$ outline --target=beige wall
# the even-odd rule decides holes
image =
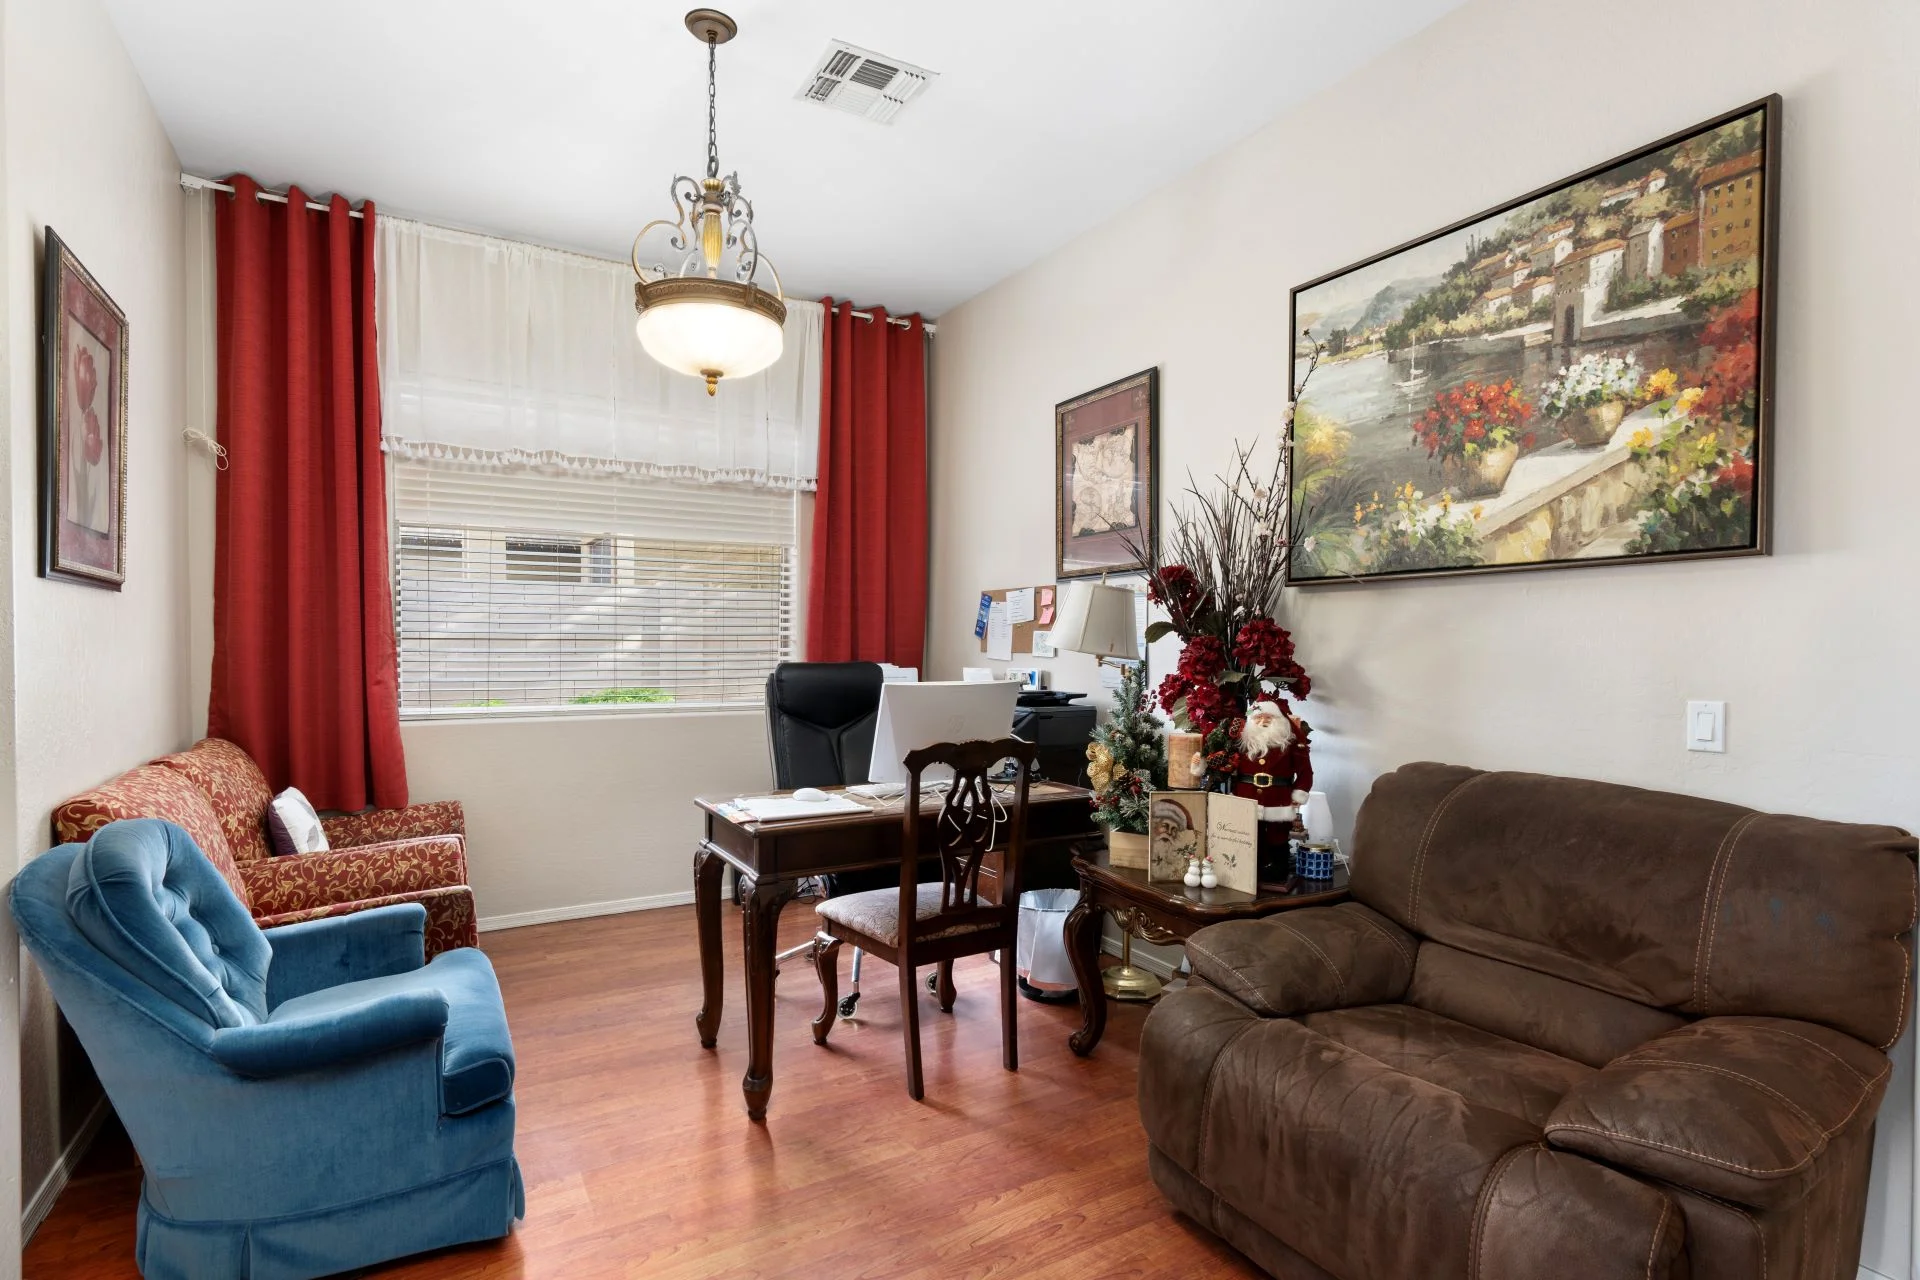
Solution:
[[[420,798],[457,797],[464,803],[469,825],[469,870],[483,927],[500,927],[571,915],[691,901],[691,854],[701,828],[691,798],[697,794],[740,793],[768,786],[769,768],[763,716],[751,713],[621,714],[410,722],[403,726],[411,789]]]
[[[1774,556],[1768,559],[1562,571],[1297,593],[1285,607],[1317,689],[1310,704],[1320,779],[1348,821],[1375,775],[1412,758],[1541,769],[1694,792],[1759,806],[1920,827],[1920,681],[1913,664],[1920,558],[1911,491],[1920,463],[1910,384],[1920,249],[1903,230],[1920,210],[1920,106],[1910,62],[1920,43],[1920,6],[1888,0],[1813,5],[1791,0],[1617,0],[1604,14],[1513,0],[1475,0],[1341,83],[1061,250],[941,318],[934,417],[932,674],[950,677],[979,658],[970,630],[980,589],[1047,578],[1052,566],[1052,404],[1148,365],[1162,369],[1162,485],[1219,469],[1234,438],[1273,440],[1287,374],[1287,289],[1296,284],[1771,91],[1785,94]],[[1908,1275],[1913,1113],[1910,1039],[1885,1113],[1864,1262],[1890,1277]],[[1729,700],[1729,753],[1692,755],[1682,749],[1683,700],[1691,697]],[[1060,659],[1056,684],[1087,688],[1085,660]]]
[[[48,812],[57,801],[141,760],[183,745],[187,733],[180,295],[183,277],[177,159],[107,16],[96,0],[6,0],[4,42],[6,181],[5,242],[9,442],[6,453],[11,621],[11,706],[2,732],[12,745],[10,840],[21,861],[48,847]],[[53,226],[126,312],[130,326],[127,552],[128,583],[119,594],[37,578],[37,312],[39,244],[46,225]],[[16,1131],[0,1117],[0,1261],[14,1257],[4,1244],[19,1198],[32,1198],[99,1091],[70,1036],[58,1038],[52,1000],[30,967],[5,1016],[21,1018],[19,1159],[6,1150]],[[1,1054],[10,1053],[15,1036],[0,1029]],[[14,956],[10,923],[4,952]]]

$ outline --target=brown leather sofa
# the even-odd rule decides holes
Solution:
[[[1176,1207],[1287,1280],[1853,1280],[1857,1270],[1875,1116],[1910,1005],[1916,841],[1901,830],[1764,814],[1716,801],[1592,782],[1420,763],[1381,777],[1357,818],[1350,902],[1209,927],[1188,940],[1194,983],[1162,1000],[1143,1030],[1139,1090],[1152,1176]]]

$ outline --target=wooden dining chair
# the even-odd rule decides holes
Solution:
[[[904,758],[908,777],[904,808],[904,850],[898,887],[828,898],[815,908],[823,923],[813,952],[824,998],[820,1015],[812,1024],[815,1041],[824,1046],[835,1020],[838,991],[837,950],[846,942],[898,968],[906,1053],[908,1094],[917,1101],[923,1097],[916,969],[929,963],[939,968],[937,992],[940,1008],[950,1013],[955,996],[950,970],[954,959],[999,950],[1003,1065],[1012,1072],[1018,1064],[1015,971],[1020,873],[1030,777],[1038,754],[1035,745],[1012,737],[998,740],[940,744],[913,751]],[[955,774],[935,816],[921,814],[922,776],[929,766],[950,766]],[[1002,856],[997,903],[981,900],[978,881],[984,856],[997,845]],[[1009,797],[1002,797],[988,774],[1009,757],[1017,766]],[[938,857],[939,878],[918,883],[919,861]]]

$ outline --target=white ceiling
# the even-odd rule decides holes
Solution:
[[[723,171],[738,170],[766,250],[793,295],[842,297],[936,316],[1101,221],[1427,24],[1462,0],[801,0],[722,0],[742,34],[720,50],[720,153]],[[105,0],[187,170],[207,176],[246,170],[264,183],[374,198],[386,211],[622,258],[640,225],[667,212],[668,179],[704,169],[705,52],[684,29],[678,0]],[[795,99],[831,37],[930,68],[940,76],[890,127]]]

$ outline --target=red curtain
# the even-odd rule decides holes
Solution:
[[[337,194],[325,213],[306,209],[307,197],[295,187],[284,204],[259,201],[254,180],[236,175],[234,195],[217,203],[218,435],[228,454],[217,488],[214,649],[208,732],[237,742],[259,762],[275,790],[298,785],[318,808],[346,810],[406,805],[407,787],[398,716],[397,667],[387,557],[387,521],[376,352],[372,201],[357,220]]]
[[[807,656],[812,661],[870,660],[917,668],[922,666],[927,595],[926,340],[921,316],[909,316],[906,325],[889,324],[885,310],[873,307],[871,321],[853,316],[853,305],[826,299],[821,435],[809,591]]]

